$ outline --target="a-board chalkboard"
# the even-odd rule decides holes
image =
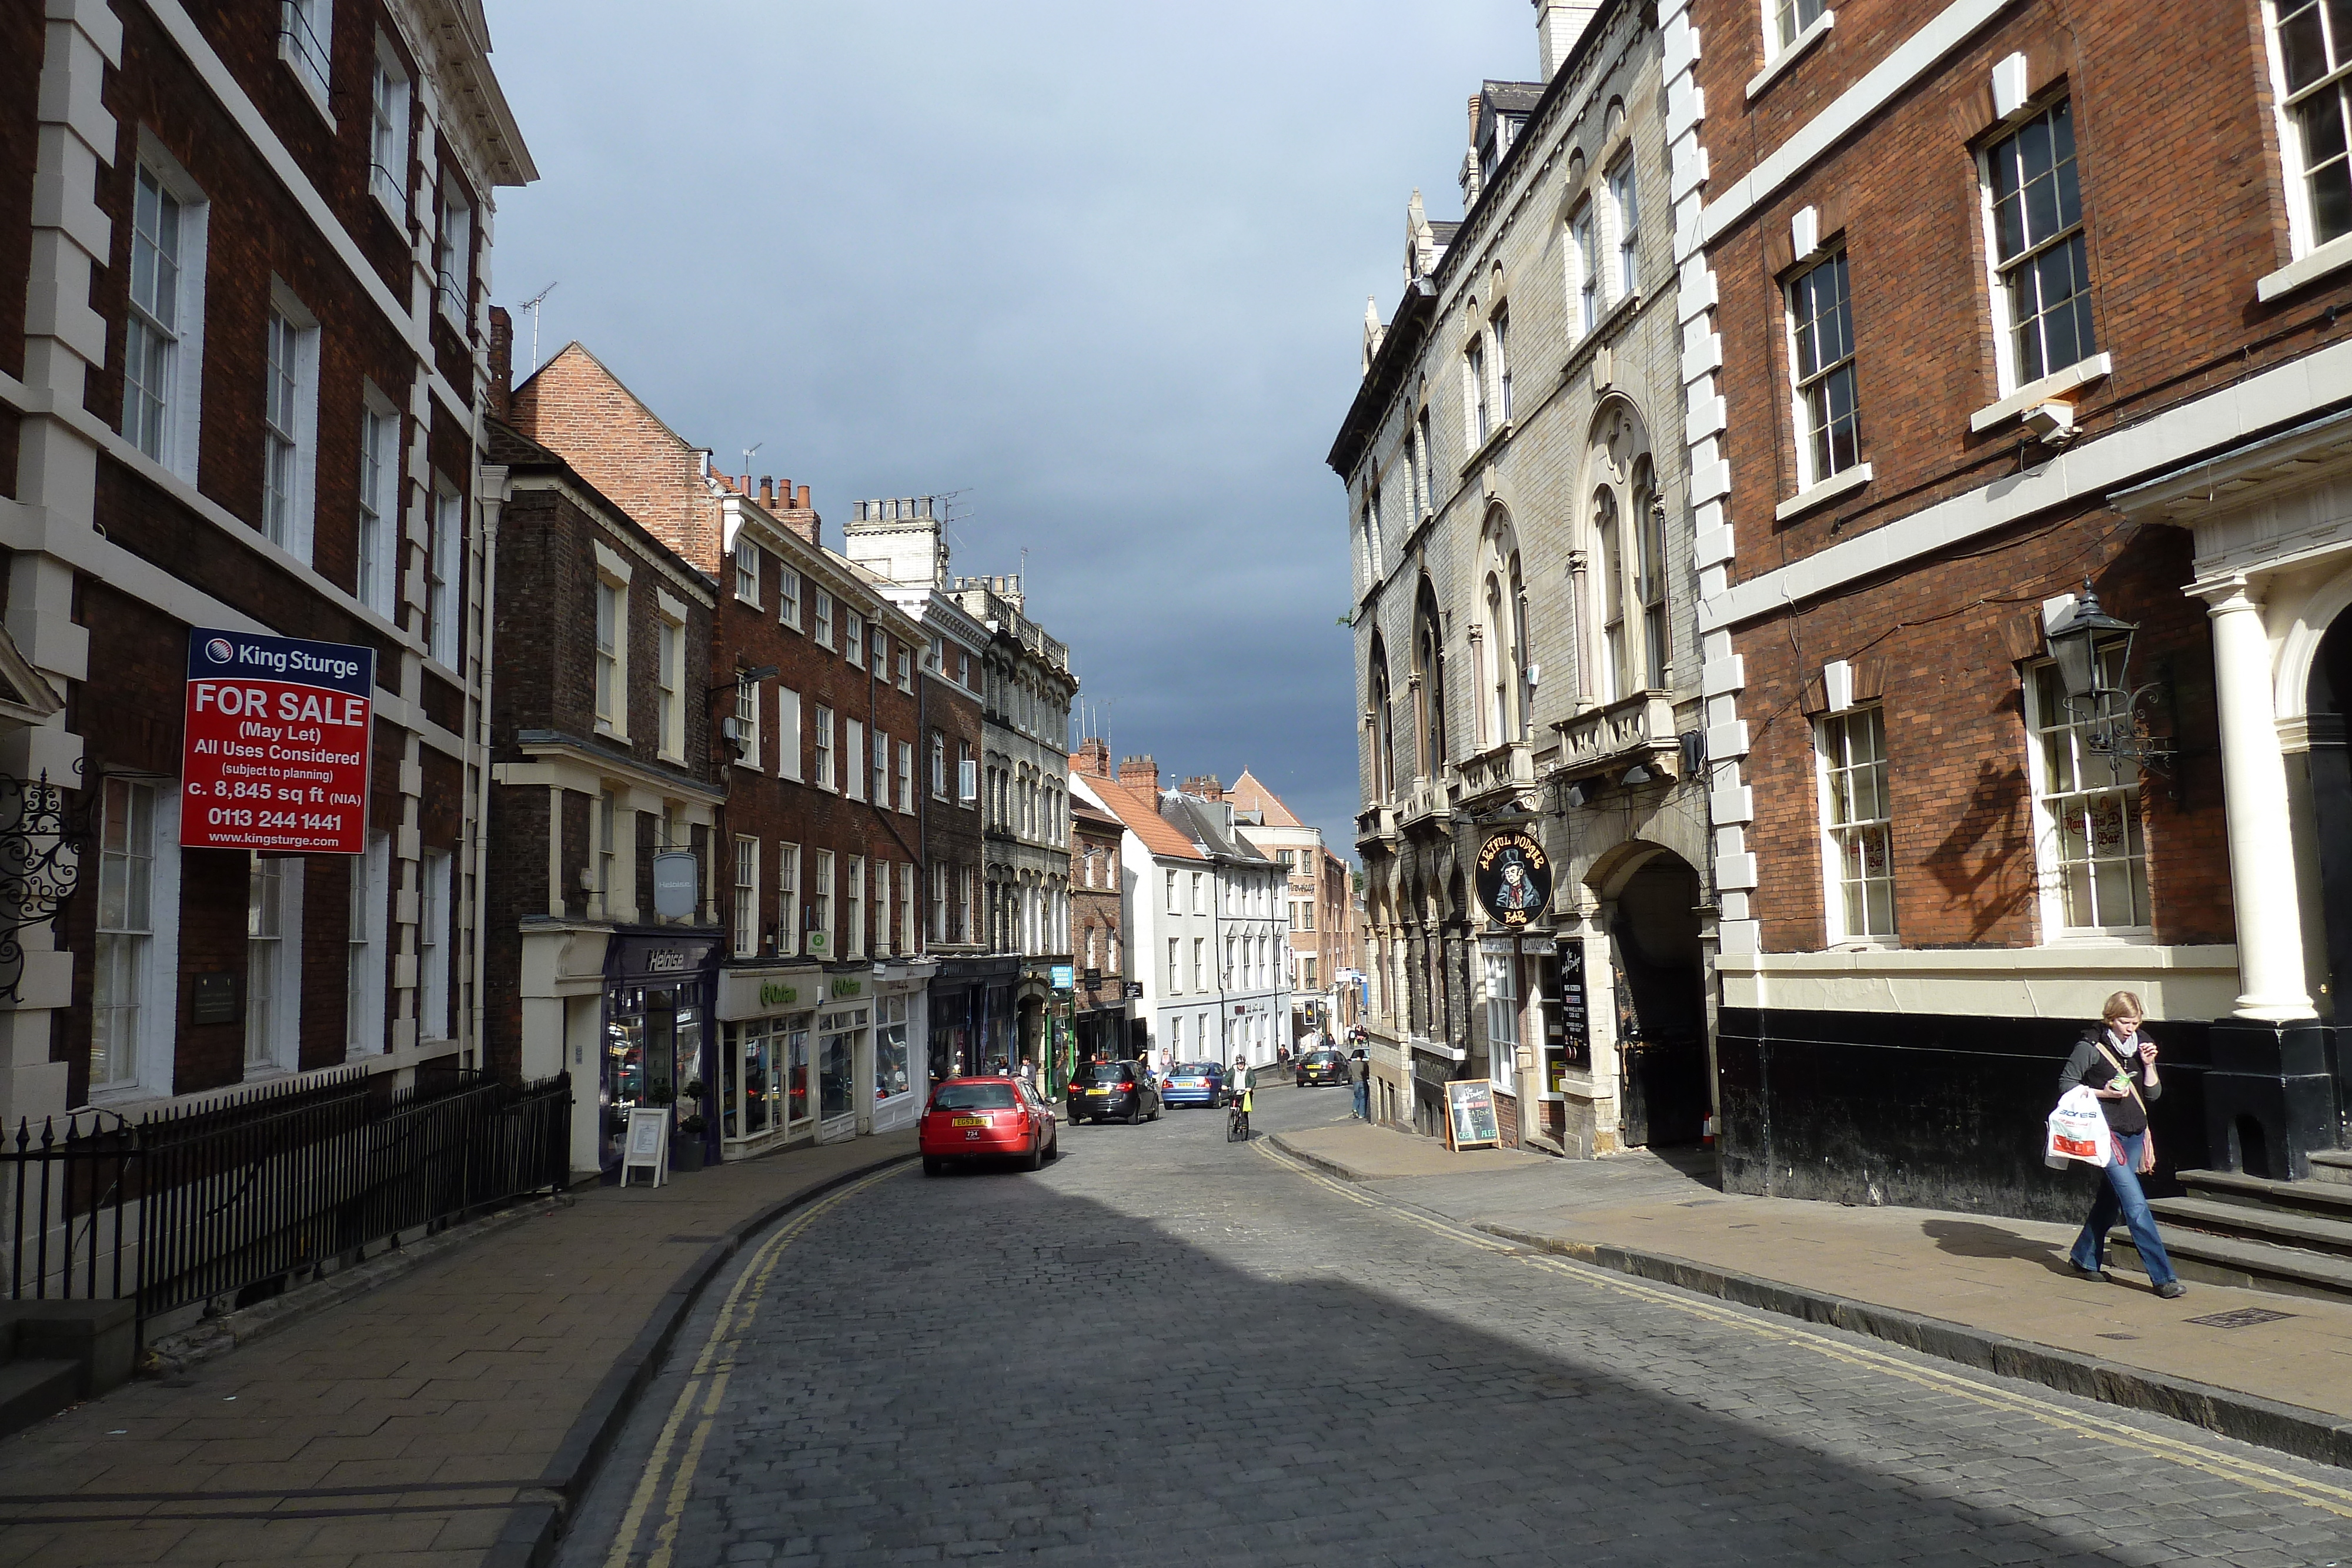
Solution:
[[[1447,1128],[1449,1146],[1457,1149],[1499,1145],[1499,1128],[1490,1080],[1449,1081],[1445,1085],[1448,1113]]]
[[[667,1107],[637,1107],[630,1109],[624,1151],[622,1186],[628,1186],[631,1170],[643,1167],[650,1172],[654,1186],[663,1185],[667,1176],[667,1144],[671,1114]]]

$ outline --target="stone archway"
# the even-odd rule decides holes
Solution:
[[[1635,841],[1601,859],[1587,880],[1605,900],[1612,968],[1608,991],[1594,984],[1591,1005],[1614,1007],[1625,1143],[1654,1147],[1699,1143],[1712,1103],[1706,1033],[1706,987],[1700,911],[1704,890],[1696,871],[1678,854],[1664,847]]]

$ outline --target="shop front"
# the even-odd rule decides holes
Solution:
[[[706,1154],[716,1154],[719,1138],[712,1092],[714,1044],[709,1028],[718,949],[716,936],[636,933],[616,931],[606,946],[598,1092],[601,1132],[600,1166],[608,1179],[617,1180],[629,1111],[641,1104],[675,1106],[680,1125],[672,1134],[673,1146],[695,1134],[688,1119],[698,1118]]]
[[[816,1004],[824,992],[826,975],[814,964],[721,968],[715,1013],[719,1028],[718,1117],[720,1159],[744,1159],[793,1142],[815,1138],[818,1102],[814,1088],[814,1022]]]
[[[1013,993],[1019,976],[1019,959],[1010,956],[939,958],[926,991],[929,1081],[983,1072],[993,1063],[1008,1061],[1013,1035]]]
[[[919,959],[875,964],[872,982],[874,997],[871,1070],[866,1081],[871,1083],[869,1131],[880,1133],[914,1125],[931,1083],[928,1053],[917,1048],[929,1035],[928,988],[938,961]]]

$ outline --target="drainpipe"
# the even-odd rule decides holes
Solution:
[[[473,980],[469,1023],[477,1069],[487,1068],[486,1019],[488,857],[488,821],[491,800],[491,711],[497,552],[503,502],[507,497],[509,470],[504,465],[484,465],[479,467],[477,496],[482,521],[483,558],[482,595],[478,640],[480,664],[475,741],[478,773],[474,852],[473,946]]]

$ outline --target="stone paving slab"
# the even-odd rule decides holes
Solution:
[[[565,1495],[583,1483],[603,1447],[593,1428],[618,1416],[631,1390],[628,1371],[745,1235],[779,1210],[864,1171],[913,1155],[909,1131],[776,1154],[677,1177],[662,1187],[595,1187],[487,1232],[482,1240],[175,1376],[135,1383],[0,1441],[0,1565],[99,1568],[117,1563],[465,1566],[529,1561]]]
[[[2218,1286],[2191,1285],[2186,1298],[2165,1301],[2149,1290],[2128,1248],[2110,1248],[2108,1282],[2079,1280],[2066,1263],[2076,1226],[1897,1207],[1863,1207],[1721,1193],[1704,1172],[1711,1160],[1636,1154],[1588,1162],[1523,1155],[1481,1170],[1435,1140],[1349,1122],[1275,1134],[1274,1144],[1320,1169],[1460,1222],[1593,1262],[1709,1290],[1709,1279],[1784,1288],[1780,1301],[1751,1288],[1738,1298],[1816,1318],[1831,1316],[1824,1303],[1852,1302],[1999,1341],[2062,1352],[2072,1386],[2089,1362],[2115,1395],[2130,1393],[2135,1372],[2175,1388],[2190,1384],[2306,1413],[2318,1429],[2352,1428],[2352,1304]],[[2286,1315],[2250,1326],[2224,1329],[2190,1321],[2248,1307]],[[2334,1459],[2352,1455],[2352,1432],[2337,1431]]]

